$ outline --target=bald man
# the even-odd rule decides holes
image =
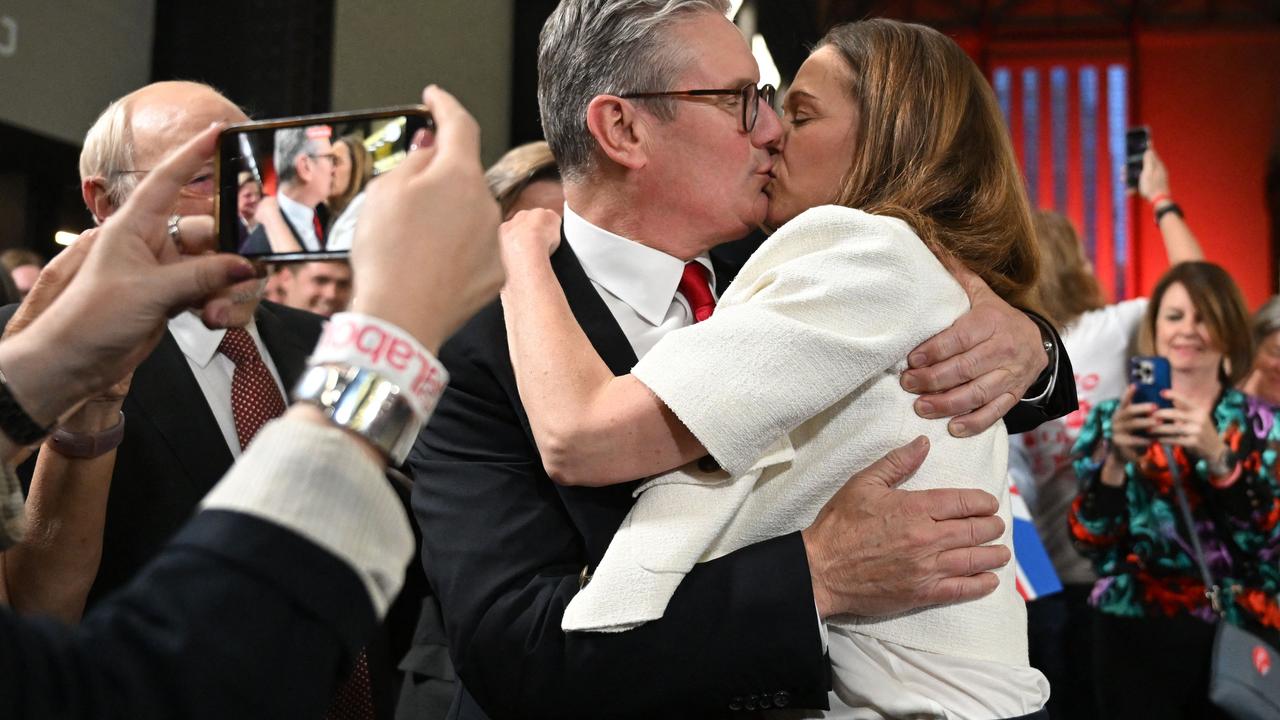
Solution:
[[[235,304],[229,322],[244,325],[243,331],[209,330],[194,313],[183,313],[170,320],[163,340],[127,382],[89,403],[61,425],[60,442],[43,446],[61,484],[41,484],[41,491],[56,492],[61,503],[38,503],[36,512],[79,512],[75,523],[49,522],[51,534],[68,525],[83,531],[67,538],[54,535],[31,558],[32,573],[19,573],[10,601],[19,611],[47,613],[71,621],[132,578],[191,516],[200,500],[239,455],[252,415],[277,415],[322,327],[318,316],[279,306],[259,306],[262,281],[253,279],[231,288]],[[246,121],[244,112],[209,86],[188,82],[160,82],[142,88],[110,104],[87,133],[80,160],[82,199],[99,224],[118,210],[139,183],[168,154],[213,123]],[[211,163],[191,175],[171,210],[175,216],[212,215],[215,188]],[[254,370],[253,394],[233,393],[233,380],[241,370],[231,354]],[[222,347],[229,332],[241,352]],[[14,308],[0,309],[0,321],[7,323]]]

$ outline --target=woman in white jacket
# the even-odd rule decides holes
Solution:
[[[757,541],[805,528],[851,473],[917,436],[927,436],[933,450],[904,488],[977,487],[1001,498],[1001,515],[1009,526],[1006,432],[1001,424],[967,439],[951,437],[945,420],[921,420],[898,380],[910,350],[951,324],[970,304],[959,280],[975,273],[1010,304],[1026,307],[1037,266],[1028,206],[1003,120],[985,78],[955,42],[924,26],[875,19],[832,29],[800,70],[785,100],[784,131],[770,189],[769,225],[779,229],[746,263],[708,320],[667,334],[626,377],[613,378],[581,332],[560,332],[569,307],[555,284],[509,283],[503,297],[520,394],[549,472],[559,479],[590,478],[595,485],[652,475],[591,579],[564,612],[565,631],[622,632],[660,616],[690,567]],[[1007,566],[994,593],[977,600],[889,617],[841,617],[827,623],[835,693],[831,717],[1007,718],[1037,713],[1049,695],[1046,681],[1027,662],[1025,610]],[[555,247],[554,224],[517,219],[504,238],[511,277],[546,276],[546,254],[526,251],[530,243]],[[666,432],[673,440],[656,447],[634,439]],[[716,463],[691,463],[708,453]]]

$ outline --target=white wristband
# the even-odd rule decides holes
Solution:
[[[448,374],[443,365],[412,336],[397,326],[375,317],[357,313],[344,312],[333,315],[328,322],[316,348],[309,360],[309,364],[342,363],[370,370],[398,386],[420,420],[427,418],[434,408],[448,382]]]

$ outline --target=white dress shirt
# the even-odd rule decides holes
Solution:
[[[687,301],[677,290],[686,262],[663,252],[620,236],[591,224],[565,205],[564,216],[564,236],[588,277],[628,339],[638,358],[643,357],[669,331],[693,324],[694,316]],[[694,259],[708,269],[712,292],[716,294],[715,273],[708,255],[704,254]]]
[[[228,447],[234,457],[239,457],[241,451],[235,425],[231,399],[232,379],[236,364],[217,351],[226,329],[211,330],[192,312],[184,312],[169,320],[168,327],[185,357],[221,430]],[[279,373],[256,328],[256,323],[251,321],[246,328],[283,397],[287,398]]]
[[[286,196],[284,192],[278,192],[276,196],[278,204],[283,214],[297,233],[304,249],[313,252],[321,250],[321,245],[316,235],[314,226],[315,210]]]

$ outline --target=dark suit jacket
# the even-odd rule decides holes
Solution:
[[[596,565],[633,502],[634,483],[603,488],[558,487],[545,474],[513,379],[500,304],[482,311],[440,351],[451,376],[450,385],[409,459],[415,476],[414,511],[423,533],[423,559],[428,578],[440,599],[453,656],[461,682],[450,718],[550,717],[708,717],[748,703],[825,707],[830,670],[823,654],[805,552],[798,532],[770,540],[696,567],[681,584],[662,619],[623,634],[564,633],[559,629],[563,610],[578,589],[582,567]],[[616,374],[627,373],[636,360],[630,345],[565,242],[552,261],[573,310],[597,350]],[[725,283],[732,273],[717,267],[717,277]]]
[[[273,252],[264,227],[261,223],[245,238],[241,238],[240,254],[255,255],[269,254]],[[315,207],[316,216],[320,218],[322,233],[320,239],[322,248],[329,230],[328,213],[324,204]],[[300,245],[303,243],[298,230],[282,212],[281,216],[288,228]],[[303,246],[304,252],[307,247]]]
[[[193,519],[122,592],[97,605],[76,628],[41,619],[20,618],[6,609],[0,610],[0,715],[11,720],[53,720],[87,718],[142,720],[153,718],[236,719],[321,718],[342,673],[374,629],[375,616],[365,587],[344,562],[302,537],[264,520],[233,512],[211,510]]]
[[[696,567],[680,585],[662,619],[621,634],[565,633],[559,630],[563,609],[579,588],[579,572],[597,564],[632,503],[635,483],[602,488],[558,487],[545,475],[514,380],[500,305],[494,304],[479,314],[443,347],[440,357],[452,375],[450,385],[409,459],[415,476],[414,511],[423,534],[423,561],[442,608],[451,651],[461,682],[449,718],[564,717],[702,717],[773,706],[825,707],[830,672],[821,648],[806,556],[798,532],[770,540]],[[615,374],[628,373],[636,359],[630,345],[564,241],[551,261],[574,312],[596,349]],[[1009,416],[1010,425],[1026,424],[1044,411],[1029,409],[1024,417]],[[724,288],[734,272],[718,264],[717,279]],[[1069,363],[1061,384],[1075,401]],[[426,657],[432,640],[416,647]]]

